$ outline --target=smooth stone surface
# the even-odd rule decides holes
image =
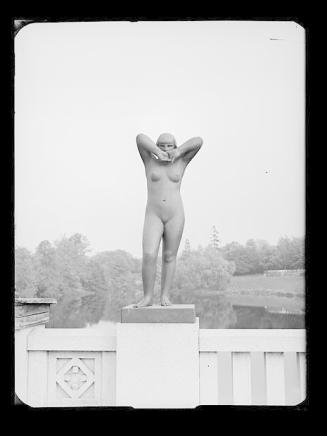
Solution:
[[[117,366],[116,391],[116,406],[130,406],[138,408],[193,408],[199,405],[199,354],[198,343],[199,327],[197,318],[195,323],[117,323],[117,349],[116,362]]]
[[[15,330],[19,330],[34,326],[43,325],[47,324],[49,320],[50,313],[50,305],[56,303],[56,300],[51,298],[35,298],[15,298]]]
[[[132,304],[121,309],[121,322],[124,323],[195,323],[196,317],[194,304],[176,304],[171,306],[164,306],[156,305],[138,308],[134,308]]]
[[[24,297],[16,297],[15,300],[15,304],[21,305],[24,304],[56,304],[57,302],[57,300],[52,298],[38,298],[32,297],[28,298]]]
[[[26,328],[39,325],[44,325],[48,323],[49,321],[49,314],[50,313],[46,312],[45,313],[41,313],[31,314],[27,316],[15,317],[15,330],[23,329]]]

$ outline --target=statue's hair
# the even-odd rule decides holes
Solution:
[[[172,141],[174,145],[174,148],[177,148],[176,140],[174,136],[175,135],[173,135],[169,133],[162,133],[158,138],[156,144],[157,145],[160,143],[158,142],[167,141]]]

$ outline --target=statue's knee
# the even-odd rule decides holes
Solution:
[[[172,252],[168,251],[166,252],[165,252],[163,256],[165,264],[166,263],[170,263],[176,260],[176,254]]]
[[[158,260],[157,259],[156,253],[150,252],[144,252],[143,255],[143,262],[148,263],[154,263]]]

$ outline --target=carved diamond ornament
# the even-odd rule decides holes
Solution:
[[[81,359],[77,358],[73,358],[63,366],[58,372],[56,377],[56,381],[60,386],[70,397],[75,399],[80,398],[83,393],[90,387],[95,380],[94,373],[85,365]]]

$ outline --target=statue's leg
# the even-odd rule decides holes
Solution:
[[[168,295],[173,281],[176,267],[176,259],[178,250],[183,232],[185,219],[183,214],[178,214],[173,217],[165,224],[163,237],[162,258],[161,292],[161,305],[169,305],[173,304],[169,301]]]
[[[143,240],[142,245],[143,249],[142,270],[142,274],[144,297],[140,302],[135,305],[137,307],[148,306],[153,304],[154,285],[155,285],[157,261],[158,252],[163,232],[163,224],[160,218],[155,213],[147,212],[145,216],[143,231]]]

